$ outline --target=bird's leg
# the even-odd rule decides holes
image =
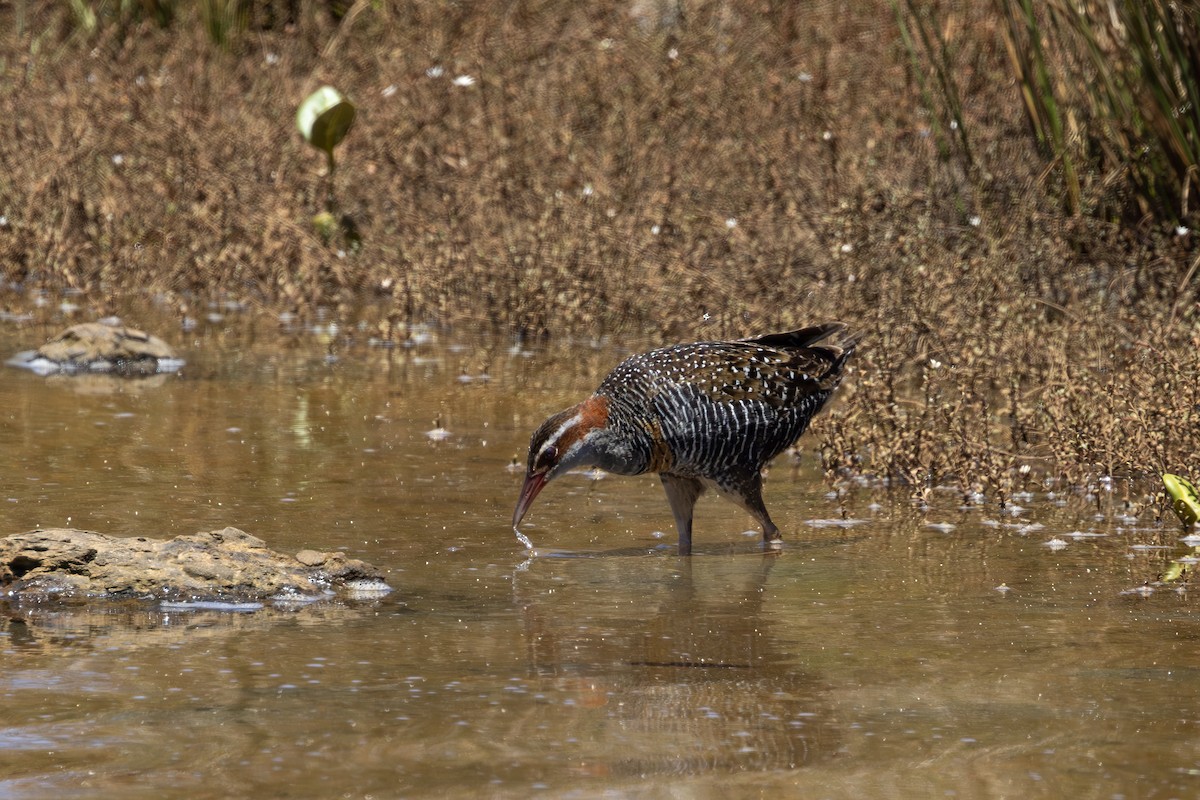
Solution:
[[[763,528],[763,538],[764,544],[774,547],[779,547],[782,543],[782,534],[778,528],[769,517],[764,506],[759,521]]]
[[[764,544],[778,547],[782,541],[781,532],[771,519],[762,498],[762,474],[756,471],[738,481],[735,488],[728,490],[721,490],[723,494],[742,507],[755,518],[762,528]]]
[[[678,533],[678,551],[680,555],[691,555],[691,548],[693,511],[697,500],[704,491],[703,483],[695,479],[663,473],[660,477],[673,513]]]

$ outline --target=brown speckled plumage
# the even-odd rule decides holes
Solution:
[[[749,511],[763,526],[764,540],[772,543],[780,537],[761,500],[761,470],[768,462],[794,443],[836,388],[855,343],[841,323],[828,323],[790,332],[734,341],[698,342],[667,347],[632,356],[615,367],[589,399],[548,419],[531,438],[527,477],[514,518],[514,528],[543,484],[570,468],[592,465],[623,475],[659,472],[675,517],[681,554],[690,552],[692,511],[696,499],[710,486]],[[841,340],[836,344],[818,344],[836,334]]]

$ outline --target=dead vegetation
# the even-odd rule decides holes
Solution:
[[[100,311],[112,293],[154,291],[186,311],[217,295],[279,312],[368,321],[374,332],[397,337],[415,320],[534,335],[612,332],[661,340],[744,335],[825,318],[842,318],[867,332],[841,401],[816,427],[826,468],[896,479],[918,496],[940,484],[1001,501],[1033,481],[1082,486],[1113,475],[1196,474],[1200,407],[1195,233],[1149,221],[1130,226],[1064,211],[1062,177],[1029,137],[999,28],[985,4],[951,4],[960,44],[951,57],[972,139],[971,169],[939,149],[889,3],[820,4],[614,0],[579,4],[482,2],[356,4],[339,20],[321,4],[265,3],[214,46],[198,11],[178,5],[168,25],[121,3],[123,17],[83,30],[64,4],[0,4],[0,273],[8,286],[0,302],[18,311],[39,291],[77,290]],[[323,82],[335,85],[360,106],[359,123],[343,146],[331,188],[319,153],[307,150],[292,127],[296,103]],[[330,189],[362,240],[354,251],[322,239],[309,222]]]

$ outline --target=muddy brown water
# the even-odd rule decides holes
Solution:
[[[479,797],[1167,798],[1200,796],[1200,617],[1191,594],[1168,588],[1132,592],[1185,552],[1175,528],[1120,517],[1118,504],[1032,494],[1015,515],[985,506],[962,510],[954,493],[939,494],[926,512],[876,490],[855,489],[839,502],[808,463],[774,466],[766,500],[788,536],[782,554],[763,556],[743,514],[719,499],[701,501],[694,557],[674,556],[670,515],[656,480],[575,475],[547,487],[524,529],[545,554],[529,560],[507,526],[521,477],[507,467],[541,417],[582,396],[624,351],[611,343],[563,342],[551,350],[441,333],[417,347],[330,349],[311,333],[282,338],[245,321],[227,319],[163,332],[190,361],[180,375],[140,382],[48,379],[7,368],[0,375],[0,505],[5,533],[63,524],[121,535],[165,536],[235,525],[284,550],[339,549],[388,569],[395,593],[375,602],[239,613],[165,611],[150,604],[90,604],[81,608],[6,606],[0,641],[0,798]],[[39,344],[41,329],[1,324],[0,354]],[[448,435],[431,437],[437,419]]]

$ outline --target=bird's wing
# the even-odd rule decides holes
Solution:
[[[744,400],[756,401],[778,409],[785,409],[798,404],[811,395],[828,393],[837,385],[846,353],[836,346],[787,349],[765,346],[749,342],[710,342],[676,346],[636,356],[624,363],[631,367],[623,372],[620,367],[604,382],[611,388],[640,384],[639,389],[649,398],[687,387],[717,403]]]
[[[707,342],[666,348],[632,357],[614,370],[601,386],[600,392],[636,401],[641,410],[634,417],[653,421],[651,435],[668,446],[675,469],[711,473],[731,469],[755,470],[793,443],[835,388],[844,356],[838,347],[818,347],[787,350],[749,342]]]

